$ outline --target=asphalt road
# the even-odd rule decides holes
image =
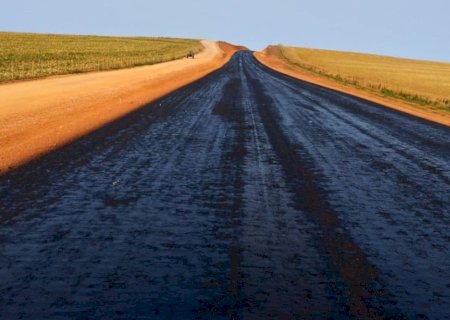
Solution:
[[[0,319],[107,319],[204,318],[208,319],[315,318],[367,318],[450,319],[450,129],[395,112],[368,102],[285,77],[262,66],[247,51],[236,54],[224,68],[74,143],[0,179]]]

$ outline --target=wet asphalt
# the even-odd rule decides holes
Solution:
[[[240,52],[222,69],[10,174],[0,177],[0,319],[329,319],[450,319],[450,129],[391,110],[366,101],[289,78],[259,64],[249,52]]]

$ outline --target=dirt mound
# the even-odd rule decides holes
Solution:
[[[231,54],[231,55],[238,51],[243,51],[248,50],[248,48],[244,46],[234,45],[226,42],[220,41],[218,42],[221,49],[227,54]]]

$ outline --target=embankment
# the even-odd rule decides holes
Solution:
[[[268,67],[277,71],[295,78],[315,84],[330,89],[349,94],[399,111],[418,117],[444,125],[450,126],[450,117],[446,114],[435,113],[430,109],[420,108],[412,104],[401,101],[395,100],[370,92],[350,86],[347,86],[328,78],[317,75],[309,72],[289,63],[280,57],[279,57],[277,49],[275,46],[270,46],[261,52],[255,52],[254,55],[257,60]]]

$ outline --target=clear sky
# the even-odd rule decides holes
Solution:
[[[366,52],[406,57],[446,61],[450,61],[450,0],[444,0],[246,0],[72,0],[0,0],[0,30],[54,33],[113,35],[162,36],[197,38],[228,41],[237,44],[243,44],[254,50],[259,50],[270,44],[283,44],[296,46]]]

